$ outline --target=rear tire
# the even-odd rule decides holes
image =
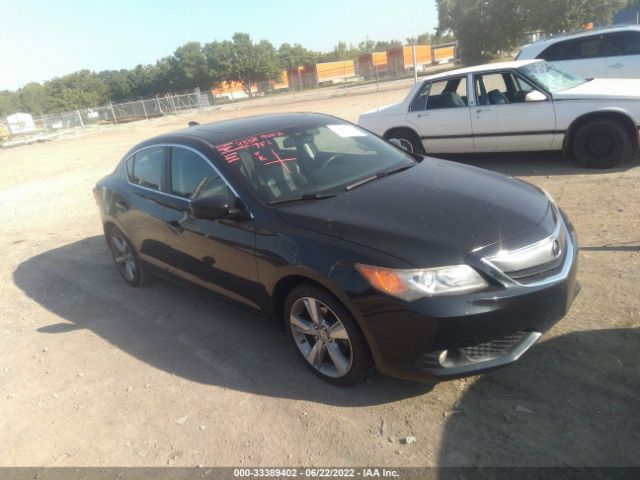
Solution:
[[[632,154],[632,142],[624,128],[617,122],[610,120],[603,119],[591,121],[580,127],[573,138],[573,151],[579,163],[585,167],[605,169],[618,165]]]
[[[427,153],[426,152],[420,139],[416,133],[411,130],[407,129],[401,129],[397,130],[393,130],[385,135],[385,140],[394,139],[398,140],[401,144],[405,145],[411,148],[407,149],[411,152],[423,155]]]
[[[286,299],[284,307],[284,319],[288,334],[296,350],[305,364],[315,375],[328,382],[343,386],[352,385],[363,379],[372,368],[372,363],[368,345],[356,322],[346,308],[328,292],[312,285],[303,284],[293,289]]]
[[[114,261],[119,272],[125,281],[131,286],[140,287],[148,284],[153,280],[153,276],[145,269],[143,264],[132,244],[123,232],[115,226],[110,226],[106,232],[107,243],[111,251]]]

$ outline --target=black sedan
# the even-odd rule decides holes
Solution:
[[[147,140],[132,148],[111,175],[100,180],[94,190],[108,244],[120,273],[129,284],[140,287],[156,276],[178,279],[202,291],[220,296],[243,308],[283,325],[304,362],[322,379],[341,385],[357,382],[374,366],[382,373],[413,379],[447,378],[471,374],[515,361],[567,312],[579,288],[576,278],[577,238],[571,223],[546,192],[519,180],[448,161],[411,154],[350,123],[320,114],[285,114],[198,125]]]

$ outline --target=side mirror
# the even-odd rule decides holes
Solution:
[[[204,219],[213,220],[222,218],[228,215],[231,209],[228,201],[226,197],[222,195],[214,195],[210,196],[197,199],[192,201],[190,205],[190,211],[193,216],[198,219]]]
[[[546,101],[547,99],[546,94],[545,96],[542,92],[535,90],[533,90],[526,94],[525,98],[525,102],[537,102]]]

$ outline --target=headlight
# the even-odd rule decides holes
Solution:
[[[402,269],[391,269],[360,264],[355,264],[356,269],[369,283],[374,288],[388,294],[407,301],[412,301],[423,297],[447,294],[467,292],[478,290],[488,286],[485,280],[471,267],[467,265],[459,265],[425,269],[406,270]]]

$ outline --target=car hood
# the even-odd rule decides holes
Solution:
[[[280,205],[277,212],[282,220],[295,226],[335,237],[384,252],[417,267],[437,266],[463,263],[471,251],[500,242],[510,249],[532,243],[548,236],[554,228],[542,220],[551,212],[549,199],[537,188],[518,180],[476,168],[447,161],[427,158],[411,169],[376,180],[330,198]]]
[[[553,95],[555,99],[604,99],[608,100],[617,99],[635,99],[640,100],[640,80],[636,79],[611,79],[597,78],[573,88],[555,93]]]

